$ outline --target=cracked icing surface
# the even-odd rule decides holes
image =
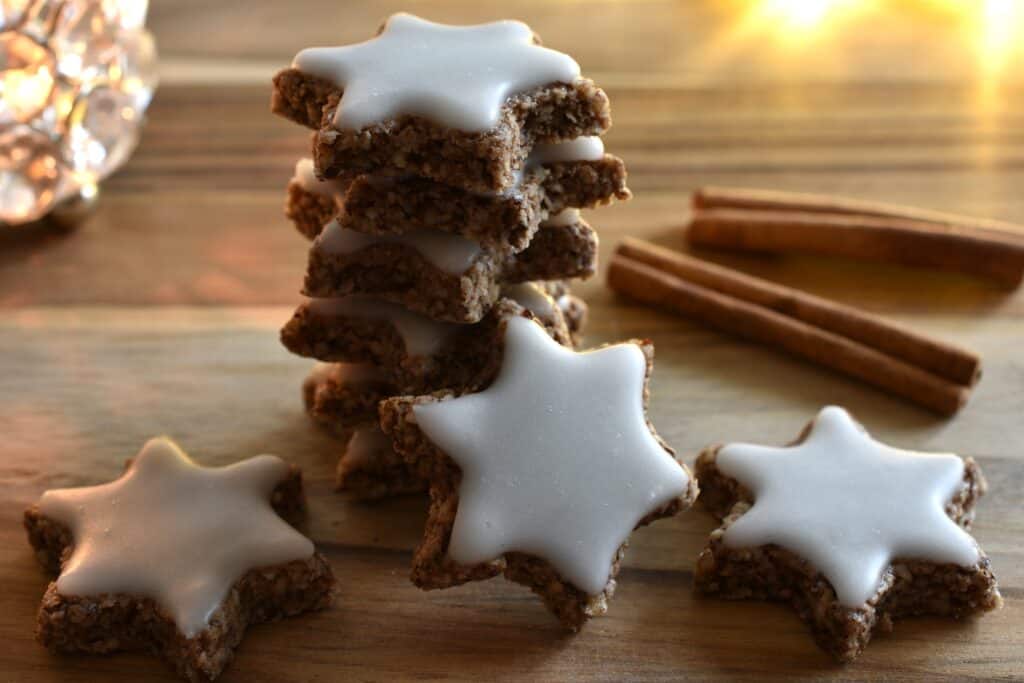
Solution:
[[[308,48],[296,54],[292,67],[328,81],[343,89],[343,95],[335,113],[334,127],[341,130],[359,129],[404,115],[417,115],[445,126],[469,132],[483,132],[496,126],[502,106],[509,96],[556,82],[571,83],[580,77],[579,65],[568,55],[535,44],[533,31],[523,22],[506,20],[469,26],[455,26],[433,23],[404,12],[390,16],[380,34],[366,42],[345,46]]]
[[[99,486],[46,491],[38,503],[42,514],[68,527],[74,540],[74,549],[57,580],[57,590],[65,596],[97,596],[104,593],[150,596],[166,610],[186,637],[193,637],[207,626],[210,615],[217,609],[235,581],[251,569],[281,564],[313,556],[314,544],[277,516],[270,504],[271,491],[288,474],[288,465],[276,456],[261,455],[219,469],[196,466],[169,438],[155,438],[147,442],[125,474],[119,480]]]
[[[739,548],[776,544],[806,559],[828,579],[842,604],[852,607],[864,604],[876,594],[882,574],[894,558],[923,560],[969,567],[979,562],[980,552],[973,538],[947,516],[944,508],[963,483],[964,462],[956,455],[920,453],[897,449],[873,440],[844,409],[830,405],[819,412],[805,441],[793,447],[779,448],[733,443],[720,449],[716,465],[722,473],[739,481],[754,494],[754,506],[727,528],[723,540],[728,547]]]
[[[420,430],[462,468],[459,502],[448,552],[454,562],[469,565],[488,561],[513,550],[547,559],[566,580],[589,595],[598,595],[606,588],[615,554],[640,520],[686,492],[688,475],[653,435],[646,421],[643,395],[647,361],[636,344],[621,344],[579,354],[552,340],[539,325],[520,317],[508,321],[502,369],[491,387],[481,392],[439,402],[415,405],[413,409]]]

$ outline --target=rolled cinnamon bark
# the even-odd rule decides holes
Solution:
[[[900,359],[958,384],[971,386],[980,378],[981,359],[972,351],[919,334],[904,327],[893,324],[853,307],[798,290],[780,285],[640,240],[628,238],[617,247],[617,253],[699,285],[775,311],[858,342]]]
[[[1024,242],[1024,226],[1002,221],[960,215],[888,203],[808,193],[742,188],[714,187],[701,187],[693,193],[692,202],[694,209],[743,209],[769,211],[834,214],[903,219],[934,224],[977,233],[985,233],[995,239],[1017,239]]]
[[[858,341],[765,306],[684,279],[677,273],[664,270],[617,252],[611,260],[608,273],[609,286],[636,299],[694,318],[720,330],[775,347],[860,380],[907,399],[944,416],[955,414],[969,398],[970,388],[939,376],[908,362]]]
[[[1018,287],[1024,275],[1024,237],[1008,234],[997,235],[995,230],[969,228],[900,218],[791,210],[781,211],[723,208],[696,210],[689,226],[686,237],[692,244],[722,248],[766,252],[801,252],[933,268],[984,277],[1010,289]]]

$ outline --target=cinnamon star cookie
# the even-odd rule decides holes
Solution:
[[[654,432],[646,417],[647,380],[651,367],[652,347],[644,342],[630,342],[579,353],[558,344],[535,322],[518,316],[503,321],[502,360],[496,379],[482,392],[456,396],[450,393],[389,399],[381,404],[381,427],[392,436],[396,450],[430,483],[431,503],[424,539],[415,554],[411,580],[421,588],[443,588],[500,574],[535,591],[567,627],[577,630],[586,620],[605,611],[628,537],[634,528],[676,513],[693,502],[697,483]]]
[[[893,618],[928,615],[958,618],[995,609],[1002,603],[988,559],[968,532],[975,503],[987,486],[975,461],[950,454],[919,453],[896,449],[874,440],[845,410],[831,405],[820,412],[793,446],[782,448],[737,444],[711,447],[699,455],[695,469],[702,485],[701,502],[723,522],[698,560],[695,582],[698,592],[728,598],[782,600],[790,602],[804,621],[808,622],[819,645],[843,662],[859,656],[876,629],[890,630]]]
[[[303,508],[301,476],[296,468],[271,455],[262,455],[222,468],[200,468],[168,438],[149,440],[118,480],[98,486],[47,491],[24,515],[29,539],[43,565],[60,575],[46,590],[38,617],[38,640],[54,652],[106,653],[118,650],[143,650],[157,654],[188,680],[215,679],[228,664],[248,625],[327,606],[333,595],[335,580],[325,558],[315,551],[313,543],[282,520],[278,513],[295,513]]]
[[[529,26],[517,21],[499,21],[469,26],[450,26],[432,22],[402,12],[389,17],[375,38],[353,45],[308,48],[297,54],[290,67],[275,75],[272,111],[315,130],[314,149],[317,177],[332,178],[342,174],[412,174],[475,192],[502,192],[513,187],[530,151],[537,142],[553,142],[601,134],[612,125],[607,96],[593,82],[581,76],[579,65],[567,55],[543,47]]]

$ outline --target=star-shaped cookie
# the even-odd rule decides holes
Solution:
[[[820,645],[842,661],[852,660],[863,650],[875,628],[889,628],[892,618],[924,614],[959,617],[996,608],[1001,601],[987,558],[966,530],[973,516],[974,505],[986,487],[975,461],[950,454],[932,454],[900,450],[875,441],[844,409],[832,406],[822,409],[795,444],[784,449],[738,443],[706,449],[697,459],[697,473],[702,485],[701,502],[724,521],[699,559],[695,580],[698,591],[733,598],[788,599],[810,625]]]
[[[422,116],[448,127],[470,132],[484,132],[497,124],[501,107],[510,95],[555,82],[570,83],[580,77],[580,66],[569,56],[536,44],[532,29],[522,22],[507,20],[469,26],[453,26],[430,22],[405,12],[390,16],[379,34],[370,40],[355,45],[307,48],[296,55],[292,67],[335,84],[344,91],[333,117],[335,129],[358,129],[406,114]]]
[[[313,544],[277,515],[302,509],[301,474],[276,456],[262,455],[222,468],[200,468],[168,438],[156,438],[148,441],[118,480],[103,485],[47,491],[24,515],[29,539],[44,565],[60,574],[46,592],[39,615],[39,640],[51,650],[67,652],[107,652],[120,649],[142,649],[157,652],[186,678],[209,680],[217,676],[229,661],[247,625],[326,606],[333,592],[334,579],[326,560],[314,550]]]
[[[607,95],[591,81],[580,76],[580,68],[571,57],[542,46],[530,28],[519,21],[500,21],[470,26],[447,26],[402,13],[391,16],[373,39],[358,44],[302,49],[289,67],[275,75],[271,108],[281,116],[317,131],[314,141],[315,171],[319,178],[352,178],[365,173],[381,176],[420,176],[445,185],[479,193],[505,192],[518,185],[525,161],[536,143],[550,143],[603,134],[612,124]]]
[[[557,344],[532,320],[514,317],[506,322],[501,369],[491,386],[476,394],[393,398],[381,407],[382,427],[392,435],[396,449],[431,482],[431,506],[425,537],[414,558],[413,581],[423,588],[445,587],[500,574],[531,587],[572,630],[605,609],[625,543],[635,527],[677,512],[695,497],[697,483],[658,438],[647,421],[645,403],[652,348],[641,342],[623,343],[580,354]]]

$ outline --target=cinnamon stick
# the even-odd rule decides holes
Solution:
[[[857,308],[752,276],[640,240],[627,238],[617,247],[616,254],[625,256],[704,287],[775,311],[874,348],[956,383],[971,386],[980,378],[981,359],[970,350],[938,341],[864,312]]]
[[[845,319],[850,309],[840,306],[822,306],[822,299],[752,278],[678,254],[668,259],[665,251],[635,240],[631,240],[614,254],[609,267],[608,282],[612,288],[647,303],[654,304],[696,319],[723,331],[775,347],[878,387],[944,415],[952,415],[965,403],[970,393],[969,386],[936,374],[911,361],[881,350],[872,332],[858,339],[849,337],[836,330],[849,330],[865,320],[871,321],[872,329],[886,331],[885,347],[916,346],[923,338],[857,311],[855,318]],[[961,368],[954,372],[962,375],[970,364],[961,361],[951,364]],[[933,342],[920,347],[941,349],[943,345]],[[894,338],[903,338],[903,342],[892,344]],[[960,356],[963,352],[954,351],[950,357]]]
[[[984,234],[993,238],[1014,240],[1024,243],[1024,226],[997,220],[965,216],[887,203],[816,194],[744,188],[702,187],[695,192],[692,199],[694,209],[736,209],[849,215],[904,219],[946,227],[950,230]]]
[[[696,210],[686,235],[692,244],[725,248],[769,252],[799,252],[847,257],[948,270],[984,277],[1008,288],[1018,287],[1024,275],[1024,239],[1010,234],[995,236],[995,231],[949,226],[902,218],[780,210],[774,211],[717,208]]]

